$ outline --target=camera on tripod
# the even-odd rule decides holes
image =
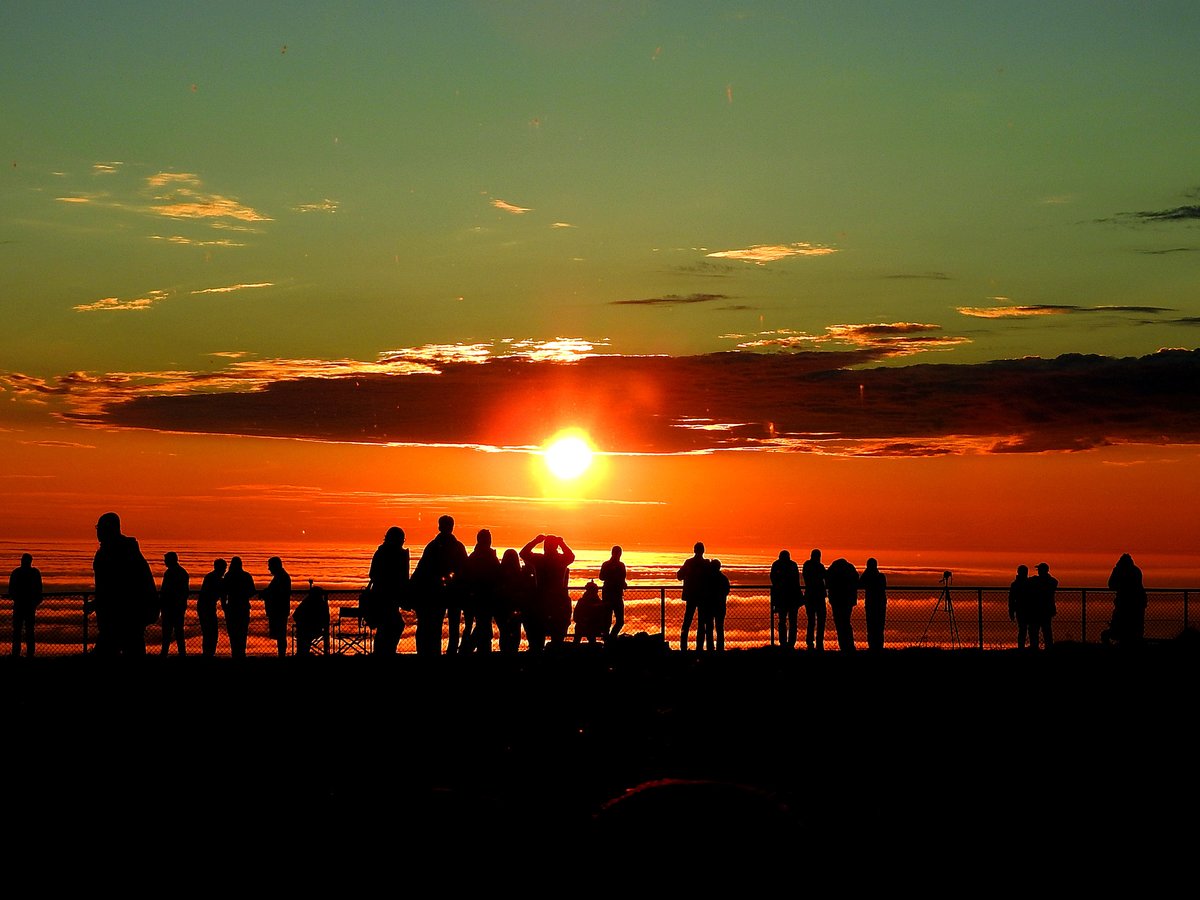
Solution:
[[[953,576],[952,572],[949,570],[945,570],[939,583],[946,584],[951,583]]]

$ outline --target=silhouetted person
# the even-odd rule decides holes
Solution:
[[[297,654],[304,656],[310,655],[313,641],[323,636],[325,655],[329,654],[329,641],[330,611],[327,593],[321,588],[314,585],[310,578],[309,590],[297,605],[292,615],[295,627]]]
[[[523,618],[533,601],[533,584],[530,571],[523,564],[517,550],[509,548],[504,553],[500,561],[498,586],[497,621],[499,632],[499,651],[511,655],[519,651]],[[544,632],[541,636],[544,645]]]
[[[685,605],[680,637],[680,650],[687,651],[688,636],[693,620],[704,601],[709,561],[704,558],[705,548],[703,542],[695,542],[693,556],[684,561],[677,573],[677,579],[683,582],[681,593],[681,598]],[[696,650],[702,650],[702,621],[697,623]]]
[[[96,529],[99,546],[93,560],[95,587],[93,604],[99,633],[95,650],[102,655],[145,656],[145,631],[147,624],[157,618],[158,594],[152,571],[135,538],[122,534],[119,515],[108,511],[97,520]]]
[[[864,595],[868,649],[874,651],[882,650],[884,646],[886,603],[886,576],[879,569],[877,559],[872,557],[867,560],[865,569],[859,578],[859,586],[863,589]]]
[[[779,646],[785,649],[793,649],[797,638],[797,618],[802,596],[799,567],[792,558],[788,550],[781,550],[777,559],[771,564],[770,575],[771,590],[770,595],[772,608],[775,614]]]
[[[217,614],[217,606],[225,607],[225,590],[223,581],[227,568],[227,563],[222,557],[214,560],[212,570],[204,576],[197,600],[197,612],[202,638],[202,656],[211,658],[215,655],[218,643],[219,625]]]
[[[165,570],[160,583],[159,599],[161,610],[161,656],[168,655],[172,641],[176,642],[179,656],[186,655],[184,628],[185,615],[190,592],[190,575],[179,563],[177,554],[171,550],[164,555]]]
[[[845,558],[837,558],[827,569],[826,578],[829,606],[833,617],[839,648],[842,652],[855,650],[851,619],[852,609],[857,603],[858,573],[855,567]]]
[[[468,554],[464,546],[453,533],[454,521],[450,515],[442,515],[438,521],[438,534],[425,546],[413,572],[412,585],[414,590],[413,607],[417,615],[416,649],[419,656],[437,656],[441,654],[442,628],[449,610],[453,610],[454,618],[451,627],[451,642],[448,646],[448,654],[457,651],[458,632],[461,603],[458,597]]]
[[[251,600],[257,593],[253,578],[244,568],[240,556],[233,556],[230,561],[228,570],[223,579],[223,608],[227,633],[232,657],[238,659],[245,658],[251,610]]]
[[[820,651],[824,650],[824,638],[826,619],[826,569],[821,560],[821,550],[813,549],[808,560],[802,565],[802,577],[804,584],[804,593],[803,602],[805,607],[807,620],[806,635],[806,649]]]
[[[1008,605],[1010,621],[1015,621],[1018,627],[1017,640],[1017,648],[1023,650],[1026,646],[1033,603],[1032,591],[1033,585],[1028,576],[1028,567],[1022,564],[1017,567],[1016,576],[1010,584],[1008,599]]]
[[[19,566],[12,571],[9,579],[7,597],[11,599],[13,606],[12,644],[11,655],[19,657],[23,631],[27,658],[35,654],[35,611],[43,598],[43,588],[40,570],[32,565],[32,554],[24,553],[21,557]]]
[[[1129,553],[1124,553],[1119,558],[1110,575],[1107,586],[1114,591],[1114,609],[1110,626],[1101,636],[1105,643],[1115,642],[1122,647],[1135,647],[1144,643],[1145,613],[1148,603],[1142,572]]]
[[[281,559],[277,556],[273,556],[268,559],[267,568],[272,577],[269,583],[260,593],[268,623],[268,634],[276,643],[278,656],[287,656],[288,623],[291,617],[291,578],[284,568]]]
[[[611,608],[603,601],[599,587],[594,580],[589,580],[575,605],[573,617],[575,625],[573,639],[575,644],[585,639],[589,644],[595,644],[607,635],[611,626]]]
[[[550,646],[561,645],[565,640],[571,621],[572,607],[569,592],[569,568],[575,559],[575,554],[560,536],[539,534],[521,549],[519,556],[531,569],[533,573],[536,606],[543,619],[544,634]],[[526,634],[530,641],[530,649],[534,649],[527,625]],[[534,548],[540,544],[544,545],[542,552],[537,552]]]
[[[477,533],[477,542],[466,561],[465,598],[466,626],[464,630],[463,651],[486,653],[491,652],[493,637],[493,620],[499,623],[503,614],[497,609],[500,573],[500,560],[492,544],[491,530],[484,528]]]
[[[624,622],[624,609],[623,594],[628,585],[627,580],[627,568],[621,558],[623,552],[621,546],[613,546],[610,557],[602,563],[598,573],[601,584],[601,597],[612,611],[613,619],[606,641],[615,641],[621,632]]]
[[[724,625],[727,612],[727,601],[731,587],[729,579],[722,569],[721,560],[713,558],[710,564],[710,588],[711,594],[710,619],[707,629],[709,639],[715,634],[715,649],[713,644],[709,643],[707,648],[719,651],[724,651]]]
[[[369,571],[369,580],[372,585],[372,603],[375,607],[376,631],[373,646],[373,655],[395,655],[400,642],[405,624],[401,610],[409,605],[410,553],[404,545],[405,533],[399,526],[392,526],[386,531],[383,541],[374,552]]]
[[[1029,623],[1030,648],[1035,651],[1039,649],[1039,631],[1041,635],[1041,643],[1047,651],[1053,646],[1052,620],[1056,613],[1055,595],[1058,584],[1058,580],[1049,574],[1049,565],[1043,561],[1037,565],[1037,575],[1031,578],[1031,615]]]

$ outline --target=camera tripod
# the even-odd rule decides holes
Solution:
[[[944,608],[949,628],[950,646],[956,650],[959,646],[959,636],[953,606],[950,588],[952,581],[952,575],[951,571],[945,571],[940,582],[942,589],[921,639],[921,645],[925,644],[929,629],[939,609]]]

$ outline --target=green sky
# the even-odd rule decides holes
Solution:
[[[217,368],[227,352],[262,358],[375,360],[381,352],[430,344],[577,337],[619,353],[691,354],[781,337],[802,348],[848,347],[827,339],[832,325],[911,323],[943,342],[915,359],[948,362],[1081,352],[1123,356],[1196,345],[1198,262],[1200,7],[1193,3],[686,3],[200,4],[12,2],[0,12],[0,145],[0,308],[9,333],[0,368],[44,379],[79,370],[95,373]],[[1050,306],[1054,314],[985,319],[958,310]],[[766,246],[792,252],[768,262],[709,254]]]

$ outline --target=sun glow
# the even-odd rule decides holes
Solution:
[[[586,437],[579,432],[562,432],[548,441],[543,452],[544,464],[556,478],[566,481],[573,480],[584,474],[592,464],[594,451]]]

